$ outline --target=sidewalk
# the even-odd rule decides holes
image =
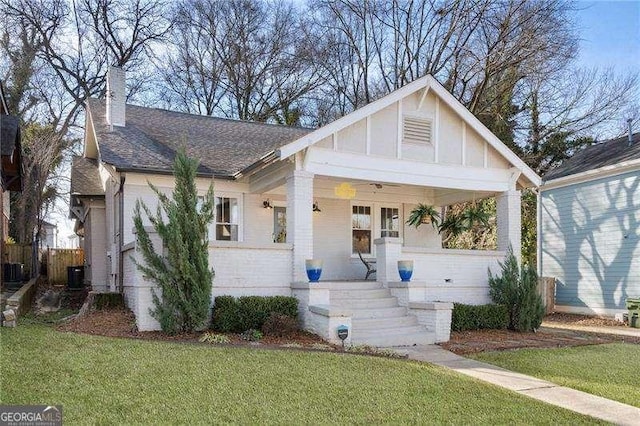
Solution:
[[[462,357],[445,350],[436,345],[427,345],[404,348],[391,348],[402,355],[408,355],[409,359],[432,363],[475,378],[560,407],[596,418],[622,425],[640,425],[640,409],[635,407],[580,391],[561,386],[529,376],[503,369],[499,367]]]
[[[626,336],[640,338],[640,329],[620,326],[621,327],[610,326],[612,327],[598,326],[583,326],[564,323],[548,322],[543,321],[542,323],[541,330],[548,329],[548,331],[559,330],[557,329],[563,330],[580,331],[589,333],[608,334],[619,336]]]

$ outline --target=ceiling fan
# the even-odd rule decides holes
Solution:
[[[400,185],[396,184],[389,183],[371,182],[372,183],[368,183],[367,185],[375,187],[377,189],[381,189],[384,187],[400,187]],[[360,185],[364,185],[364,183],[362,184],[358,184]]]

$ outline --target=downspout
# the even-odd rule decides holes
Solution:
[[[119,224],[118,251],[118,257],[119,261],[118,270],[118,282],[119,292],[123,294],[123,286],[124,282],[123,277],[123,273],[124,269],[123,264],[124,255],[122,251],[123,241],[123,235],[124,223],[123,225],[124,214],[123,210],[124,204],[124,192],[123,192],[126,176],[123,172],[120,176],[120,186],[118,191],[119,195],[119,213],[118,211],[119,218]]]

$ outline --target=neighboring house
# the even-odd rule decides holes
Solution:
[[[335,325],[351,325],[353,341],[372,344],[427,343],[448,339],[451,304],[430,301],[488,303],[487,268],[496,269],[511,244],[519,257],[520,239],[520,189],[539,185],[541,179],[502,143],[430,75],[420,79],[320,129],[281,126],[194,115],[125,104],[124,72],[112,67],[108,79],[108,100],[88,100],[83,155],[73,160],[71,212],[77,220],[76,229],[84,238],[88,277],[94,289],[123,291],[141,330],[157,329],[159,324],[150,315],[152,285],[137,271],[132,259],[141,260],[133,227],[133,211],[137,199],[141,199],[154,211],[157,201],[147,182],[169,193],[173,189],[172,166],[176,150],[185,145],[187,154],[201,161],[196,184],[202,195],[215,177],[216,216],[210,230],[210,263],[216,274],[212,286],[213,295],[293,295],[299,299],[304,327],[335,341]],[[441,206],[493,196],[498,198],[498,251],[443,250],[440,236],[429,224],[416,229],[405,224],[411,210],[420,202]],[[305,269],[305,259],[319,258],[325,263],[320,284],[308,284]],[[399,260],[414,260],[414,280],[400,285],[396,265]],[[365,270],[357,251],[377,262],[377,282],[364,282]]]
[[[625,311],[625,301],[627,297],[640,297],[640,132],[632,135],[630,131],[628,136],[606,141],[587,147],[545,175],[541,193],[540,211],[539,268],[542,275],[556,278],[556,310],[567,312],[610,315]]]
[[[57,229],[57,225],[50,223],[46,221],[42,221],[40,233],[40,249],[53,248],[57,248],[56,237]]]
[[[2,82],[0,81],[0,170],[1,177],[0,182],[0,236],[3,242],[8,236],[8,231],[10,212],[9,191],[22,191],[21,148],[21,136],[18,117],[10,115],[6,104]]]
[[[2,82],[0,80],[0,265],[3,265],[5,261],[5,242],[9,233],[10,203],[10,191],[22,191],[21,143],[21,136],[19,122],[19,118],[9,114],[4,94]],[[3,266],[0,270],[0,285],[2,282]]]

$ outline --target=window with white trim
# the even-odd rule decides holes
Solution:
[[[371,206],[357,205],[352,205],[352,253],[356,254],[359,252],[363,254],[372,254],[372,210]]]
[[[239,204],[237,198],[229,197],[215,197],[215,239],[219,241],[238,241],[239,231],[238,233],[239,211]]]
[[[399,223],[399,208],[381,207],[380,210],[380,237],[390,237],[397,238],[400,236],[399,231],[400,228]]]

